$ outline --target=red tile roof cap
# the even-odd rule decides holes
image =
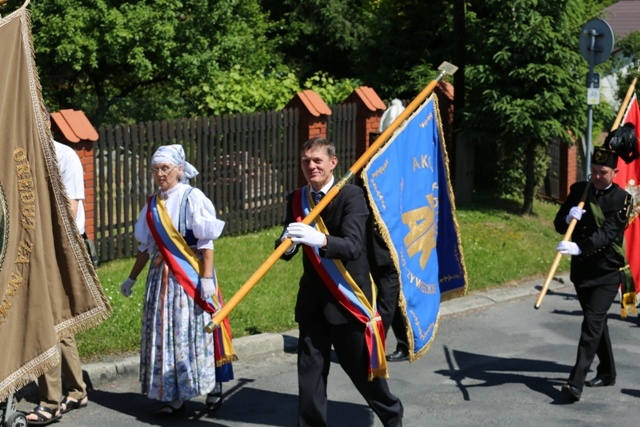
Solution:
[[[378,95],[372,88],[364,86],[355,89],[355,92],[362,101],[367,108],[371,111],[382,110],[386,110],[386,104],[382,101]]]
[[[297,93],[297,95],[307,109],[311,114],[317,117],[321,115],[330,115],[332,114],[331,110],[321,97],[315,92],[311,90],[305,90]]]
[[[69,142],[76,143],[83,141],[90,141],[94,142],[98,140],[99,135],[82,110],[65,109],[58,112],[52,112],[51,117],[64,136]]]

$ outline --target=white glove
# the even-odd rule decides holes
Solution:
[[[577,244],[573,242],[567,241],[561,241],[557,246],[556,250],[562,254],[569,255],[580,255],[581,251]]]
[[[213,278],[202,278],[200,279],[201,287],[201,294],[202,298],[206,300],[207,299],[214,297],[213,296],[216,292],[216,287],[214,283]]]
[[[285,233],[295,244],[304,244],[313,247],[321,247],[325,245],[326,241],[326,235],[318,231],[314,228],[301,222],[290,223]]]
[[[293,243],[285,252],[286,255],[289,255],[294,252],[297,246],[297,244]],[[281,242],[290,237],[288,230],[287,228],[280,239]]]
[[[137,280],[131,279],[129,276],[121,285],[121,293],[126,297],[130,297],[132,294],[132,288],[136,281]]]
[[[570,209],[569,213],[566,217],[566,223],[569,224],[573,218],[579,221],[582,217],[582,215],[587,211],[577,206],[575,206]]]

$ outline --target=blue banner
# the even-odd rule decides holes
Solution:
[[[400,305],[408,330],[411,360],[415,360],[426,352],[435,336],[441,300],[464,295],[466,291],[467,280],[448,169],[448,163],[435,96],[432,95],[394,134],[376,154],[365,168],[362,175],[376,220],[391,251],[391,255],[399,272],[401,289]]]

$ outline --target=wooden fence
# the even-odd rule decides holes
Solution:
[[[95,239],[101,262],[134,255],[137,249],[133,234],[136,219],[148,196],[157,189],[149,172],[150,158],[160,145],[180,144],[184,147],[188,161],[201,172],[191,183],[202,190],[213,202],[219,218],[226,221],[224,235],[237,235],[279,225],[284,217],[286,195],[299,186],[299,112],[296,108],[248,114],[196,118],[99,128],[99,140],[95,145]],[[328,138],[336,144],[339,158],[338,174],[347,170],[356,159],[355,146],[356,104],[343,104],[333,107],[327,123]]]

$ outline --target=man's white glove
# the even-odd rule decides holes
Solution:
[[[577,244],[573,242],[567,241],[561,241],[557,246],[556,250],[562,254],[567,255],[580,255],[581,251]]]
[[[214,283],[213,278],[202,278],[200,279],[201,287],[201,294],[202,298],[206,300],[207,299],[212,298],[216,292],[216,287]]]
[[[126,297],[130,297],[132,294],[132,288],[136,281],[137,280],[131,279],[129,276],[121,285],[121,293]]]
[[[313,247],[321,247],[325,245],[326,239],[326,235],[318,231],[314,228],[306,224],[299,222],[289,224],[285,233],[295,244],[304,244]]]
[[[294,252],[297,246],[297,244],[293,243],[285,252],[286,255],[289,255]],[[286,229],[280,239],[281,242],[290,237],[289,234],[288,229]]]
[[[577,206],[575,206],[570,209],[569,213],[566,217],[566,223],[569,224],[573,218],[579,221],[582,217],[582,215],[587,211]]]

